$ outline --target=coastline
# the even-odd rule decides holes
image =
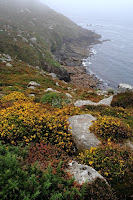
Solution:
[[[98,44],[102,44],[102,41],[98,40],[95,41],[95,42],[88,45],[84,43],[80,44],[69,44],[65,45],[68,47],[64,50],[61,50],[61,57],[59,61],[61,65],[63,65],[67,71],[70,76],[71,81],[69,82],[78,87],[79,87],[91,89],[101,89],[105,88],[103,83],[102,82],[99,77],[98,78],[95,74],[91,74],[87,69],[87,66],[84,65],[84,60],[90,57],[94,54],[92,50],[93,46]]]
[[[76,86],[80,88],[94,89],[98,89],[99,87],[100,82],[98,78],[95,76],[87,73],[86,68],[86,67],[82,65],[80,66],[65,66],[66,69],[69,74],[71,79],[71,83]]]

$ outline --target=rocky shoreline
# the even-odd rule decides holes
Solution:
[[[101,83],[99,79],[93,74],[89,74],[86,69],[86,67],[82,65],[83,59],[84,59],[91,56],[93,54],[90,49],[95,45],[101,43],[103,43],[98,40],[97,40],[92,44],[93,43],[86,45],[88,44],[82,43],[74,44],[75,43],[65,45],[65,48],[59,51],[58,57],[57,54],[58,60],[62,66],[63,65],[66,69],[67,71],[70,76],[71,82],[72,84],[78,87],[95,89],[100,88]],[[59,56],[60,53],[60,58]]]
[[[71,82],[74,85],[80,88],[86,88],[97,89],[99,84],[99,80],[93,75],[87,73],[86,71],[86,67],[85,67],[81,65],[82,66],[65,66],[65,69],[66,67],[68,73],[70,74]]]

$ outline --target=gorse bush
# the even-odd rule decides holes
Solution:
[[[33,99],[33,97],[26,97],[23,93],[16,91],[14,92],[13,92],[8,95],[2,97],[1,102],[2,103],[10,102],[14,102],[20,100],[27,101]]]
[[[96,170],[103,176],[104,176],[114,189],[116,191],[117,191],[118,196],[122,196],[120,195],[127,196],[131,196],[132,192],[132,179],[133,177],[131,176],[133,167],[133,159],[131,150],[126,147],[121,147],[120,145],[116,145],[109,142],[108,141],[108,145],[103,145],[97,148],[93,148],[93,146],[90,150],[86,150],[83,152],[79,153],[79,154],[78,158],[80,162],[91,166]],[[119,199],[123,199],[123,197],[122,198]]]
[[[133,132],[132,131],[129,127],[129,125],[123,122],[118,118],[116,118],[108,116],[103,116],[105,117],[99,117],[98,120],[96,120],[90,128],[90,131],[94,133],[99,137],[105,140],[111,139],[112,141],[119,142],[123,141],[123,139],[131,137]]]
[[[94,106],[92,105],[86,105],[88,106],[84,106],[84,110],[88,111],[94,115],[99,116],[99,115],[103,116],[107,115],[105,116],[110,116],[115,117],[127,119],[132,115],[131,111],[123,108],[121,107],[111,107],[103,105]]]
[[[37,142],[40,141],[50,142],[51,143],[62,148],[63,149],[68,152],[72,151],[73,147],[72,140],[71,136],[72,136],[68,129],[69,123],[67,122],[67,118],[64,116],[59,116],[50,112],[47,112],[47,109],[41,107],[41,105],[37,103],[26,101],[17,101],[14,105],[5,109],[2,109],[0,115],[1,120],[0,123],[0,138],[3,142],[8,143],[15,145],[20,144],[18,143],[28,144],[33,141]]]
[[[111,103],[111,106],[114,106],[112,107],[116,106],[125,108],[129,107],[133,107],[133,92],[125,92],[121,93],[117,93],[119,94],[113,96],[113,99]]]

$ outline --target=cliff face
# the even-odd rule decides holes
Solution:
[[[64,65],[68,65],[72,60],[76,60],[78,56],[81,60],[81,57],[87,55],[85,50],[88,45],[97,42],[100,36],[95,33],[91,31],[86,30],[80,27],[62,15],[54,11],[43,4],[38,0],[1,0],[0,3],[0,51],[3,53],[7,53],[14,57],[21,59],[33,65],[39,65],[43,67],[48,68],[48,66],[56,67],[60,67],[59,62]],[[70,62],[66,63],[69,57]]]

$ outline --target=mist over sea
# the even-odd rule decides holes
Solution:
[[[96,45],[92,47],[93,55],[84,61],[84,63],[87,67],[88,72],[93,73],[101,79],[104,85],[107,87],[117,88],[118,84],[121,83],[125,83],[133,85],[133,20],[129,18],[122,18],[118,19],[115,17],[97,17],[99,18],[91,16],[84,15],[86,16],[72,15],[74,16],[69,16],[70,19],[75,22],[79,25],[87,29],[95,31],[97,33],[102,35],[101,41],[102,40],[110,40],[97,45]]]

